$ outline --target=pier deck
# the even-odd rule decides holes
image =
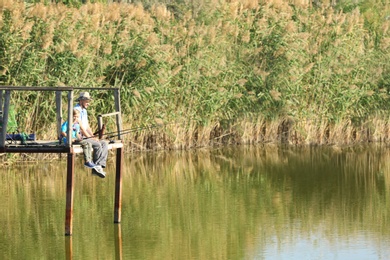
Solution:
[[[20,141],[14,141],[10,144],[6,144],[4,149],[2,149],[1,153],[67,153],[71,152],[77,154],[83,152],[81,145],[77,144],[73,144],[69,147],[63,144],[61,144],[56,140],[38,140],[34,141],[26,141],[26,144],[24,144]],[[123,147],[123,142],[118,140],[108,142],[108,148],[109,150],[121,148]]]

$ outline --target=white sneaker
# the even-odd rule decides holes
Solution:
[[[103,170],[101,166],[99,165],[95,167],[92,170],[92,174],[95,175],[99,176],[101,178],[105,178],[106,174]]]

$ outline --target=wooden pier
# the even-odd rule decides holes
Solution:
[[[115,103],[115,111],[97,117],[99,131],[102,129],[103,121],[103,117],[115,116],[116,120],[117,134],[117,141],[108,143],[109,149],[116,149],[116,171],[114,213],[114,223],[120,223],[121,219],[122,174],[123,162],[123,145],[121,137],[122,129],[121,109],[120,100],[120,90],[117,88],[87,88],[65,87],[26,87],[0,86],[0,153],[67,153],[67,159],[66,197],[65,222],[65,235],[69,236],[72,235],[73,209],[74,179],[75,154],[83,152],[80,146],[71,143],[63,144],[58,140],[61,133],[61,126],[64,121],[68,121],[67,136],[72,136],[72,129],[73,119],[72,115],[74,104],[74,91],[76,90],[81,92],[94,90],[99,91],[108,91],[113,92]],[[46,91],[53,92],[53,98],[55,98],[56,108],[57,140],[43,140],[25,141],[15,140],[11,142],[7,142],[7,127],[9,120],[9,116],[11,100],[11,93],[15,91]],[[64,91],[67,95],[67,116],[64,120],[62,112],[62,101]]]

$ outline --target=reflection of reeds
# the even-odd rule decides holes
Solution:
[[[378,239],[388,239],[387,219],[388,213],[387,201],[390,179],[388,163],[390,155],[385,146],[321,147],[288,147],[273,145],[258,146],[243,146],[211,150],[203,149],[184,152],[179,151],[144,153],[134,153],[124,161],[122,215],[123,255],[139,256],[143,258],[208,259],[221,259],[250,258],[274,243],[295,244],[299,238],[314,235],[331,243],[344,238],[352,239],[364,230],[371,234],[378,234]],[[1,239],[12,238],[14,249],[25,248],[26,239],[33,241],[36,255],[40,256],[48,254],[42,251],[50,241],[44,241],[46,232],[51,231],[57,237],[62,237],[65,200],[65,176],[62,161],[57,164],[28,166],[20,170],[14,167],[0,174],[1,182],[8,184],[1,186],[5,206],[0,208],[0,222],[14,224],[3,226]],[[81,161],[76,160],[74,203],[74,244],[84,250],[75,250],[74,254],[78,256],[109,258],[112,254],[111,238],[114,185],[114,168],[109,165],[107,179],[93,178],[89,170],[83,169]],[[13,236],[15,228],[34,230],[37,237],[33,238],[26,231],[24,238]],[[91,240],[100,245],[98,250],[89,244]],[[47,227],[41,223],[50,223]]]

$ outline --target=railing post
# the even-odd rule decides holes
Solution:
[[[61,135],[61,127],[63,119],[62,114],[62,91],[56,91],[56,110],[57,128],[57,137],[60,141]]]
[[[1,125],[0,142],[0,146],[1,150],[5,150],[6,133],[7,131],[8,119],[10,100],[10,90],[6,90],[5,92],[4,105],[4,109],[2,106],[2,114],[3,112]]]
[[[102,115],[98,115],[97,119],[98,123],[98,137],[100,141],[103,137],[102,128],[103,130],[103,117]]]
[[[116,115],[117,131],[118,135],[118,139],[121,140],[122,123],[121,112],[120,92],[120,90],[119,89],[115,89],[114,92],[115,102],[115,106],[116,112],[120,112]]]
[[[1,90],[0,91],[0,122],[2,125],[3,115],[3,108],[4,110],[3,105],[3,92],[5,91]],[[2,126],[1,124],[0,127]]]
[[[3,133],[3,124],[4,126],[3,115],[4,110],[3,103],[3,90],[0,90],[0,147],[4,149],[5,149],[5,141],[6,137]]]
[[[68,125],[67,134],[68,140],[71,140],[72,134],[73,128],[72,130],[73,122],[73,91],[68,91]],[[67,142],[67,147],[71,147],[72,146],[72,142],[68,141],[70,142]]]

